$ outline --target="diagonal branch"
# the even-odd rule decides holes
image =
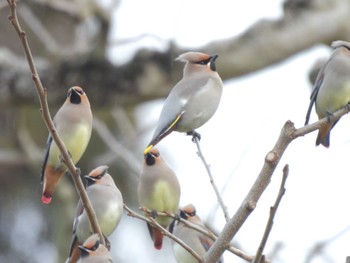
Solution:
[[[207,229],[206,229],[187,220],[177,216],[174,214],[167,212],[157,212],[158,217],[159,216],[170,217],[174,219],[178,220],[185,224],[186,226],[195,230],[196,231],[205,235],[214,241],[217,239],[217,236],[213,233]],[[253,256],[251,256],[233,246],[234,245],[230,245],[228,249],[226,249],[235,255],[248,262],[250,262],[253,260]],[[151,214],[152,212],[153,211],[146,208],[141,207],[140,210],[141,210],[147,214]]]
[[[289,172],[289,166],[285,165],[283,169],[283,176],[281,184],[277,198],[273,207],[270,208],[270,214],[264,234],[256,254],[252,263],[256,263],[265,262],[263,254],[263,251],[267,242],[267,240],[272,229],[273,224],[274,222],[274,218],[277,211],[279,205],[285,192],[285,186],[286,182]]]
[[[47,101],[47,90],[43,88],[40,78],[35,65],[27,39],[26,34],[22,29],[18,20],[17,11],[17,5],[15,0],[7,0],[9,6],[11,10],[11,14],[9,18],[21,41],[24,51],[32,76],[33,81],[38,95],[42,116],[47,127],[52,137],[59,149],[61,153],[63,159],[71,175],[81,200],[86,211],[89,219],[92,230],[100,235],[101,242],[105,245],[103,236],[97,221],[96,215],[91,204],[90,200],[89,200],[80,176],[80,170],[74,164],[67,150],[67,149],[56,130],[51,117]]]
[[[228,247],[229,243],[239,230],[249,216],[255,208],[259,199],[269,184],[274,171],[288,146],[293,140],[301,136],[303,136],[316,130],[325,125],[329,121],[326,117],[312,124],[296,129],[291,121],[286,122],[283,127],[275,145],[271,151],[267,153],[264,164],[259,175],[237,211],[225,226],[218,237],[217,241],[214,243],[204,257],[204,262],[208,263],[212,263],[216,262]],[[345,106],[334,113],[332,118],[336,120],[350,111],[350,105]]]
[[[124,210],[128,211],[127,212],[127,215],[133,217],[140,219],[146,222],[159,229],[162,233],[170,238],[179,244],[191,254],[200,262],[202,261],[202,257],[197,254],[199,253],[197,253],[185,243],[159,224],[155,219],[150,216],[146,217],[139,214],[135,212],[131,209],[125,204],[124,205]],[[162,213],[162,216],[170,216],[165,213]]]

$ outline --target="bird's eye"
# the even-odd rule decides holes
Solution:
[[[189,213],[187,213],[188,215],[192,217],[196,215],[196,211],[194,210],[193,212]]]
[[[195,62],[195,64],[204,65],[208,64],[210,60],[205,60],[201,61]]]
[[[159,158],[160,154],[156,152],[157,153],[151,153],[153,157],[157,158],[158,156]]]
[[[77,89],[79,90],[75,90],[80,94],[83,95],[84,93],[85,92],[81,89]]]
[[[100,244],[100,242],[98,239],[92,248],[91,246],[91,250],[93,251],[97,250]]]

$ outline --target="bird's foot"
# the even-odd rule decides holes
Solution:
[[[326,115],[328,123],[331,123],[331,119],[334,117],[333,113],[332,113],[328,111],[327,110]]]
[[[62,155],[59,155],[59,159],[61,164],[65,163],[63,164],[67,163],[66,162]],[[72,157],[71,153],[67,150],[69,157],[72,158]]]
[[[105,241],[105,245],[106,247],[110,252],[111,246],[110,242],[107,237],[103,234],[104,239]]]
[[[154,218],[158,217],[158,212],[155,210],[151,210],[151,214],[150,212],[152,218],[156,219]]]
[[[194,130],[186,133],[187,135],[192,136],[192,142],[196,142],[197,140],[200,141],[201,137],[201,135],[197,132]]]
[[[345,106],[347,110],[350,110],[350,102],[348,102]]]

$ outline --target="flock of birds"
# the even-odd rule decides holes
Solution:
[[[174,87],[165,101],[153,136],[149,144],[144,151],[144,162],[139,181],[138,190],[138,198],[140,206],[152,212],[151,214],[162,227],[170,229],[174,235],[191,247],[199,256],[203,256],[213,243],[211,239],[189,227],[178,219],[173,219],[169,217],[158,216],[156,212],[169,212],[204,228],[204,226],[196,212],[195,207],[191,204],[179,209],[179,204],[181,188],[175,173],[162,157],[155,146],[164,138],[173,131],[182,132],[193,136],[193,140],[200,139],[200,134],[194,131],[204,124],[213,116],[217,109],[221,98],[223,87],[222,81],[216,70],[215,62],[218,56],[195,52],[186,52],[176,59],[185,63],[183,77]],[[114,262],[109,252],[110,244],[107,238],[115,231],[123,213],[123,198],[112,177],[108,172],[108,166],[101,165],[93,170],[86,177],[86,191],[97,216],[97,220],[105,237],[106,246],[102,245],[98,235],[92,232],[86,212],[80,200],[77,206],[69,255],[66,262]],[[331,44],[334,50],[327,62],[323,65],[317,77],[311,97],[305,125],[308,123],[313,104],[320,119],[328,116],[328,123],[320,128],[316,143],[329,147],[330,143],[330,132],[338,120],[332,119],[332,113],[350,102],[350,43],[343,41],[336,41]],[[82,156],[89,142],[92,129],[92,114],[88,97],[82,88],[76,86],[69,89],[66,100],[53,119],[58,134],[65,144],[74,163],[78,162]],[[49,134],[42,170],[42,201],[45,205],[50,203],[55,190],[60,180],[67,170],[57,145]],[[182,263],[199,262],[196,258],[176,242],[172,240],[172,245],[176,261]],[[147,224],[150,235],[156,249],[162,249],[163,232],[150,224]]]

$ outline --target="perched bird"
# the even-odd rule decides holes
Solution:
[[[102,244],[100,244],[100,240],[98,234],[93,234],[82,244],[84,245],[79,245],[78,248],[80,249],[81,253],[80,260],[79,258],[78,263],[109,263],[113,262],[112,258],[107,248]]]
[[[213,243],[213,241],[209,238],[203,234],[187,226],[183,222],[179,221],[174,228],[173,234],[180,239],[195,251],[199,256],[203,256]],[[180,245],[176,242],[172,240],[172,246],[176,261],[179,263],[198,263],[198,260]],[[196,213],[195,207],[191,204],[190,204],[180,209],[180,217],[188,221],[205,229],[205,227],[202,222],[200,218]],[[222,263],[224,259],[220,259],[217,263]]]
[[[140,206],[152,210],[157,222],[165,228],[172,222],[171,218],[167,217],[156,217],[156,212],[169,212],[176,213],[178,209],[180,194],[180,186],[177,178],[174,172],[163,159],[160,155],[158,149],[152,148],[145,156],[144,163],[139,182],[138,189],[138,198]],[[163,235],[160,230],[154,228],[149,224],[147,224],[151,237],[154,243],[154,247],[161,250],[163,238]]]
[[[200,138],[199,134],[194,131],[207,122],[213,116],[217,109],[221,98],[223,87],[222,81],[216,70],[215,62],[218,55],[211,56],[203,53],[195,52],[188,52],[179,56],[177,60],[181,61],[186,63],[184,68],[182,80],[177,83],[172,90],[165,101],[152,139],[143,154],[147,154],[149,150],[165,137],[173,131],[184,132],[190,135],[198,136]]]
[[[308,124],[313,104],[315,104],[317,116],[321,119],[327,116],[329,120],[327,124],[321,127],[318,134],[316,142],[316,147],[320,144],[328,148],[330,144],[330,132],[339,120],[332,120],[332,114],[336,111],[345,106],[350,102],[350,43],[348,42],[338,40],[333,42],[331,46],[335,49],[334,50],[330,57],[325,63],[318,74],[315,82],[313,91],[310,98],[310,104],[307,112],[305,124]]]
[[[55,115],[53,122],[60,137],[63,141],[74,163],[78,162],[82,156],[90,140],[92,128],[92,114],[88,97],[82,88],[76,86],[69,89],[67,94],[67,98],[65,102]],[[41,174],[41,181],[43,185],[42,201],[45,205],[51,203],[52,196],[60,180],[65,173],[67,168],[63,161],[59,149],[50,134],[47,141]]]
[[[116,186],[112,177],[108,173],[108,166],[99,166],[90,172],[89,176],[86,176],[87,184],[86,191],[96,215],[99,225],[104,236],[107,237],[113,233],[120,221],[123,211],[123,199],[119,190]],[[77,246],[81,244],[93,233],[91,229],[87,214],[80,200],[79,200],[76,211],[76,217],[73,224],[73,232],[69,255],[67,262],[76,262],[80,255],[80,251]],[[109,243],[107,239],[105,243]]]

